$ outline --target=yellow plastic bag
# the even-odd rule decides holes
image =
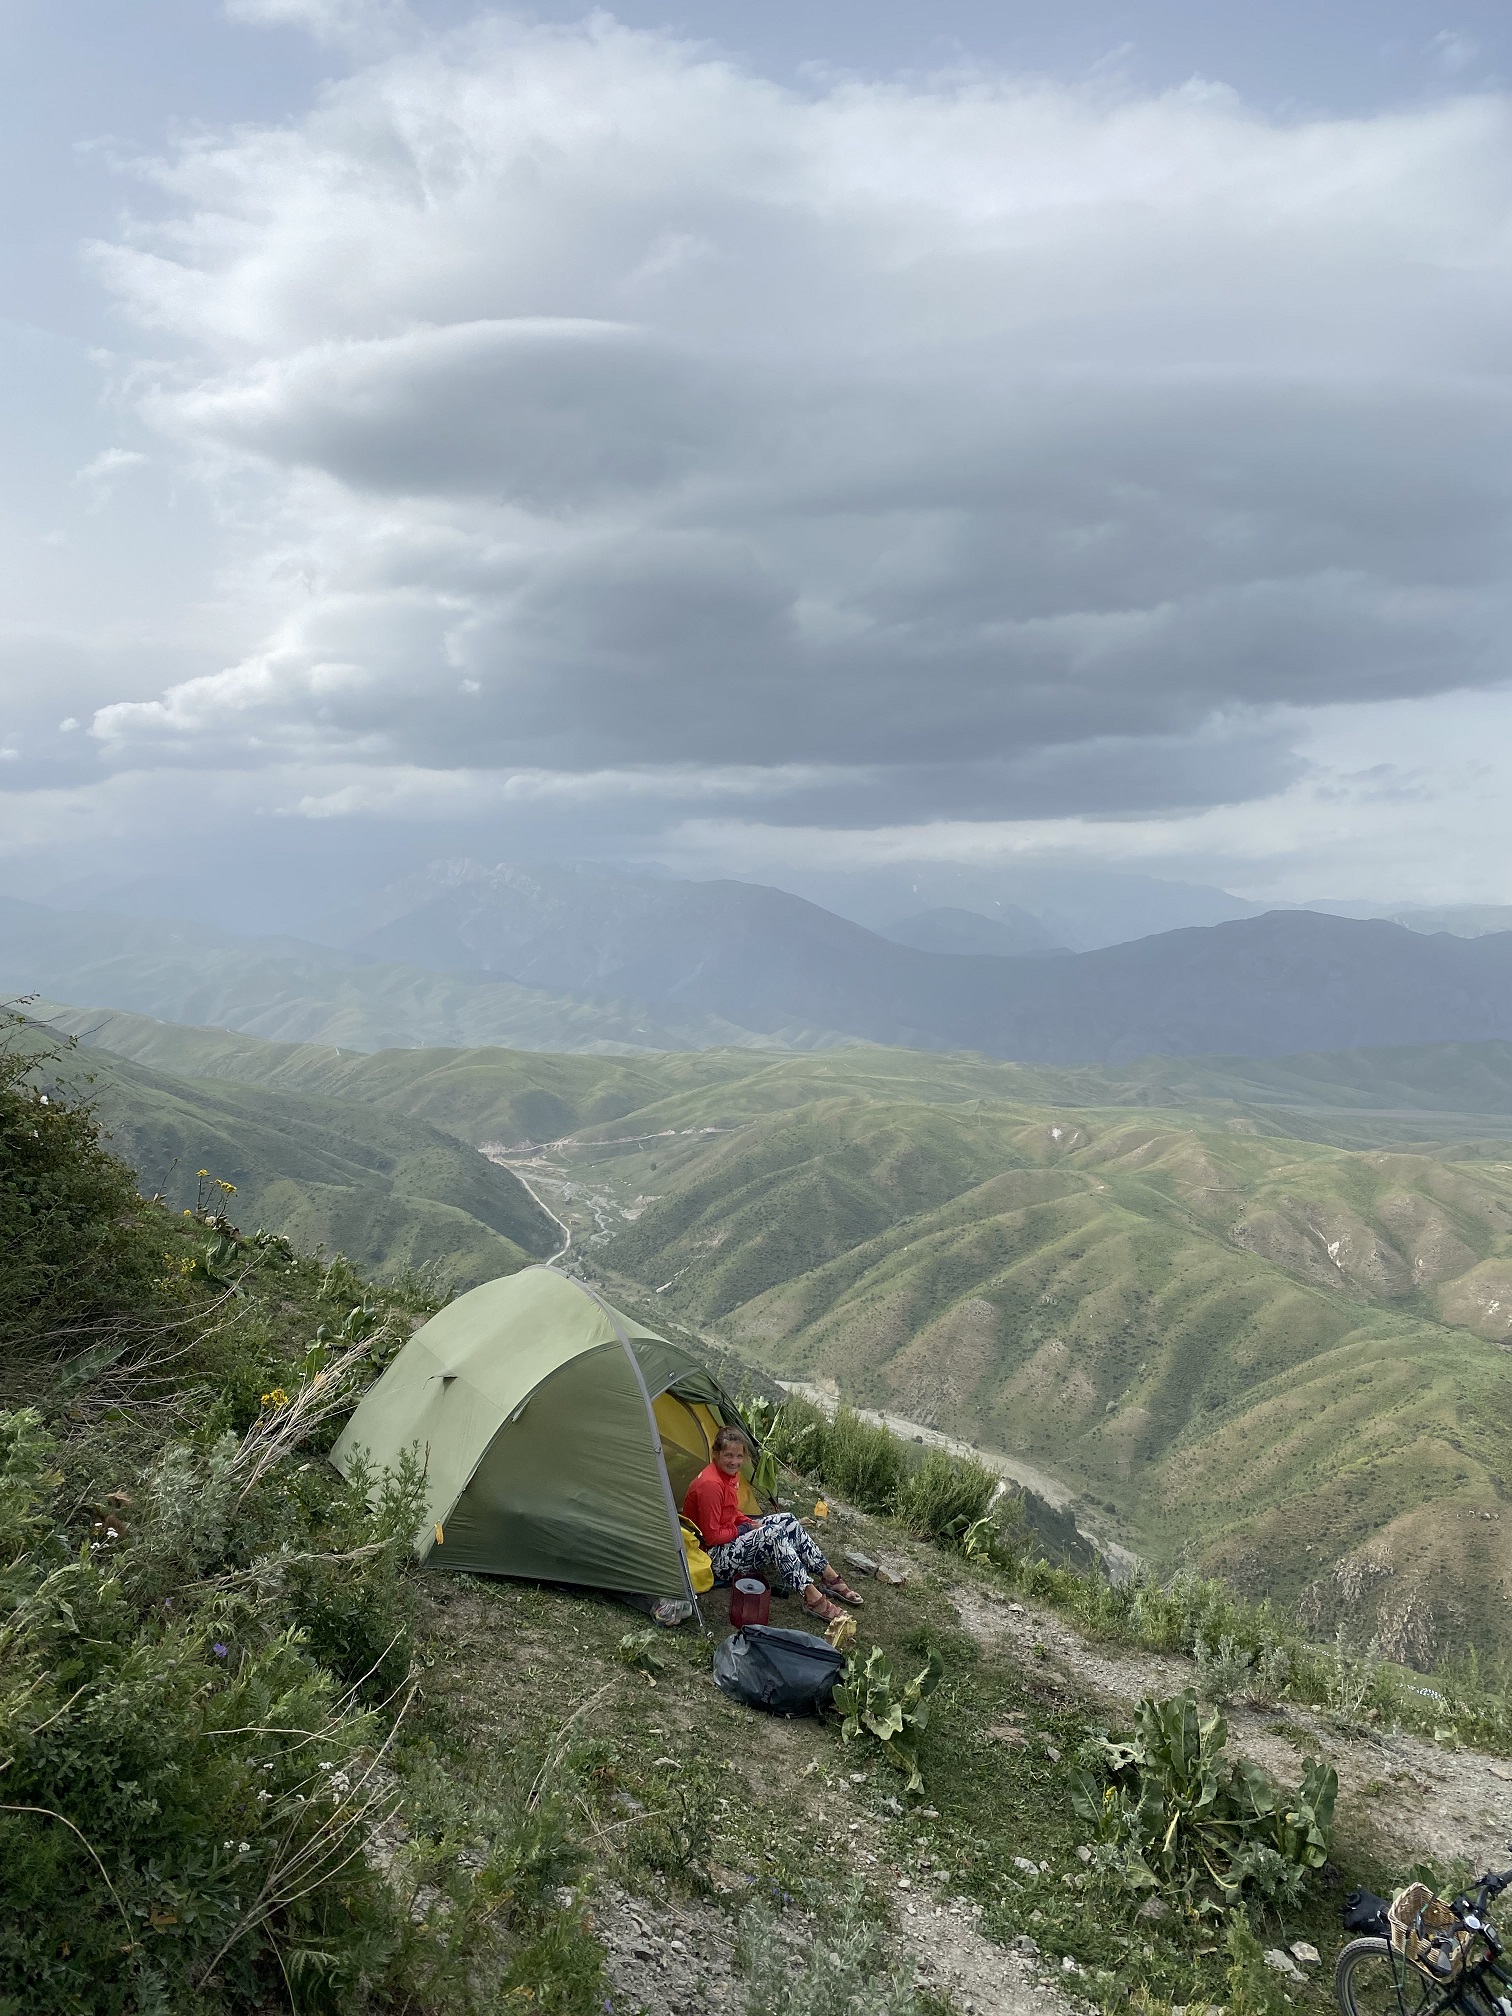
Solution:
[[[714,1586],[714,1575],[710,1556],[704,1548],[698,1531],[687,1519],[681,1519],[680,1525],[691,1585],[696,1594],[705,1593]]]

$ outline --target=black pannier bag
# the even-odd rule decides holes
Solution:
[[[1373,1936],[1385,1939],[1389,1936],[1388,1912],[1390,1908],[1389,1902],[1365,1888],[1356,1888],[1350,1892],[1346,1900],[1343,1915],[1344,1929],[1357,1936]]]
[[[845,1658],[823,1639],[805,1632],[753,1624],[733,1633],[715,1651],[713,1668],[716,1685],[732,1698],[777,1714],[818,1713],[828,1703]]]

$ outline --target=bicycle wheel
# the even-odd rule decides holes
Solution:
[[[1421,1975],[1393,1952],[1387,1940],[1365,1936],[1348,1943],[1339,1954],[1334,1973],[1334,1989],[1341,2016],[1418,2016],[1434,1993]]]

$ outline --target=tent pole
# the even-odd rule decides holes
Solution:
[[[597,1305],[610,1322],[625,1352],[642,1398],[656,1459],[671,1530],[681,1567],[686,1593],[704,1635],[709,1635],[692,1582],[677,1509],[668,1477],[652,1400],[643,1374],[627,1335],[613,1309],[588,1285],[572,1276],[565,1276]]]

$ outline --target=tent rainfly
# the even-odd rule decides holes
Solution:
[[[417,1556],[434,1566],[662,1597],[692,1597],[677,1511],[690,1481],[707,1461],[716,1428],[741,1419],[736,1405],[710,1371],[683,1348],[632,1322],[575,1279],[538,1265],[485,1284],[452,1302],[418,1330],[364,1397],[331,1454],[344,1475],[359,1451],[379,1474],[416,1446],[426,1467],[427,1520],[415,1543]],[[752,1515],[762,1510],[743,1475],[741,1501]]]

